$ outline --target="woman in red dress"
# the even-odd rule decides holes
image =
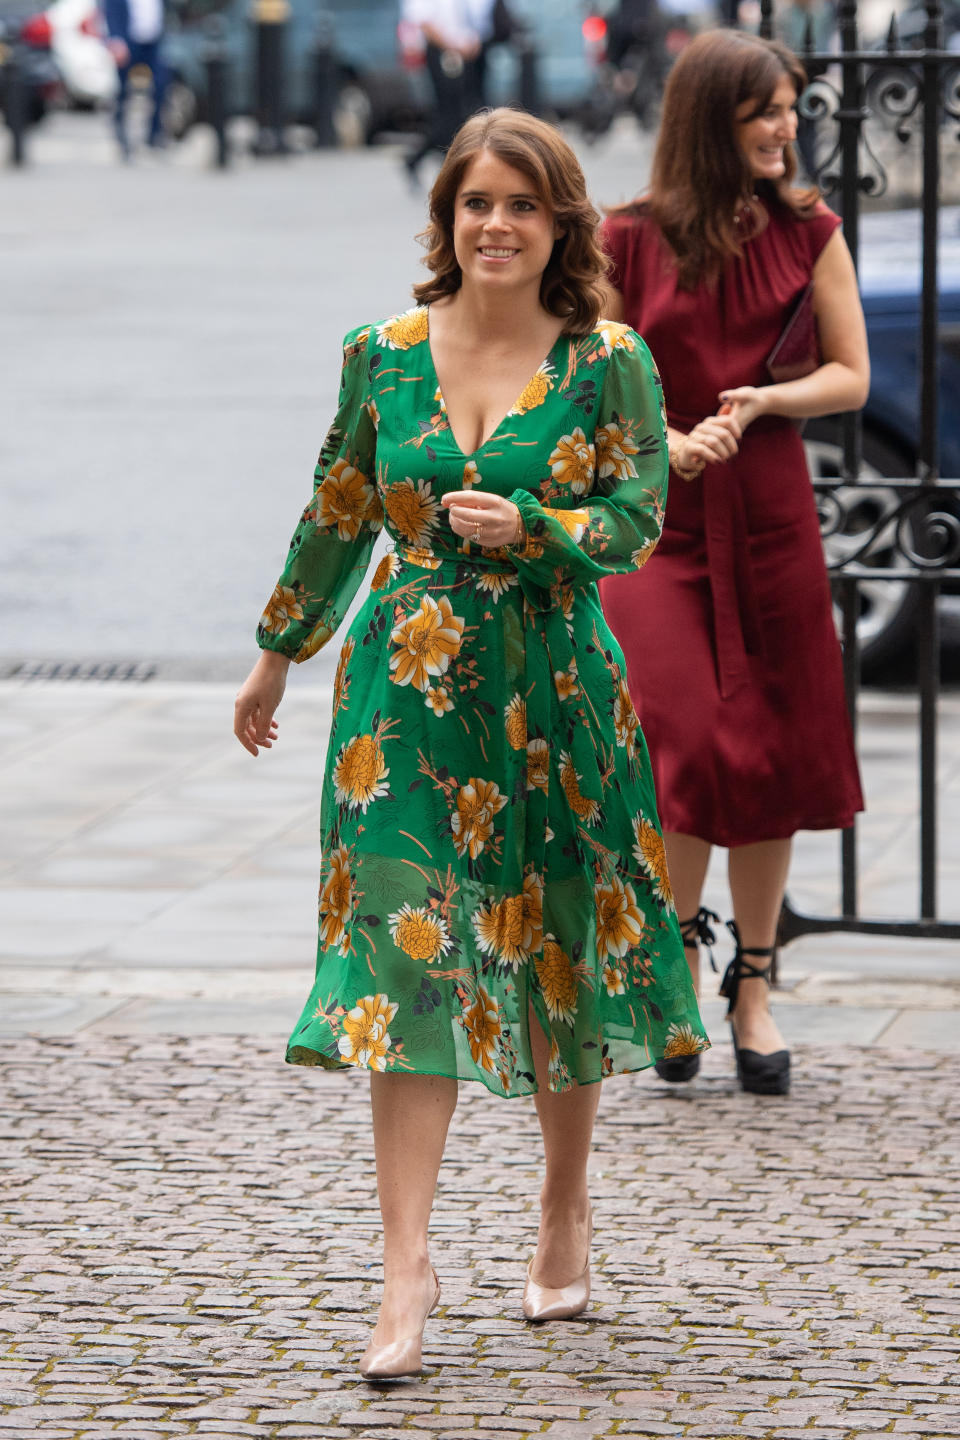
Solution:
[[[787,1093],[790,1059],[768,1007],[768,974],[795,831],[847,827],[863,805],[816,511],[797,420],[862,407],[869,388],[868,351],[854,268],[836,218],[813,191],[793,187],[797,99],[806,81],[801,65],[784,46],[725,29],[703,34],[685,49],[669,77],[649,193],[610,215],[603,226],[615,290],[608,311],[644,334],[661,371],[667,405],[671,467],[670,493],[661,547],[643,574],[602,582],[603,609],[626,654],[632,692],[651,751],[673,887],[696,982],[698,942],[712,939],[700,896],[713,844],[728,848],[736,953],[723,980],[741,1085],[757,1093]],[[819,357],[810,324],[810,374],[772,384],[766,362],[811,284]],[[697,1072],[698,1056],[658,1062],[663,1078],[684,1081]]]

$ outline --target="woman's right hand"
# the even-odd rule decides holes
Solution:
[[[733,458],[737,454],[742,436],[742,429],[730,406],[723,405],[716,415],[707,416],[686,435],[677,433],[671,445],[681,468],[687,470],[697,470],[708,464],[721,463]]]
[[[246,750],[254,756],[258,755],[259,747],[270,748],[277,735],[278,727],[274,716],[284,694],[289,659],[275,652],[264,650],[238,693],[235,704],[234,733]]]

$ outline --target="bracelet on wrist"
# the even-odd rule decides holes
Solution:
[[[668,449],[668,459],[670,467],[681,479],[690,481],[698,477],[705,467],[705,461],[697,460],[693,466],[684,466],[679,461],[679,445],[670,445]]]
[[[527,533],[522,514],[518,506],[517,513],[517,519],[516,532],[514,537],[510,544],[513,549],[519,550],[526,547],[527,541]]]

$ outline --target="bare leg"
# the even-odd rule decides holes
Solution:
[[[427,1235],[438,1173],[450,1120],[457,1102],[457,1082],[449,1077],[375,1073],[371,1073],[371,1096],[378,1190],[384,1233],[384,1292],[372,1343],[379,1347],[415,1334],[435,1293],[429,1258]]]
[[[674,894],[678,917],[682,921],[694,916],[700,908],[702,892],[712,849],[710,843],[693,836],[672,832],[664,836],[669,877]],[[696,944],[686,944],[685,952],[696,992],[700,992],[699,950]]]
[[[540,1285],[558,1289],[570,1283],[583,1272],[588,1253],[590,1208],[587,1179],[587,1167],[601,1087],[600,1083],[575,1087],[561,1094],[548,1092],[549,1042],[530,1007],[530,1035],[538,1086],[535,1103],[543,1138],[546,1165],[544,1182],[540,1193],[541,1214],[536,1255],[531,1276]]]
[[[730,849],[728,859],[728,874],[735,918],[744,947],[766,947],[773,946],[790,862],[791,841],[787,839],[761,842]],[[769,1011],[768,985],[755,977],[742,980],[733,1018],[738,1044],[766,1055],[784,1047],[782,1037]],[[765,958],[747,956],[747,960],[761,967],[767,963]]]

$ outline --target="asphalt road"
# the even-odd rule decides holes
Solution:
[[[345,329],[406,307],[421,260],[415,236],[425,222],[425,194],[410,192],[396,147],[301,154],[257,162],[241,151],[227,173],[212,170],[212,134],[198,126],[183,145],[120,164],[104,116],[60,113],[30,135],[28,169],[2,172],[0,243],[5,315],[0,380],[7,423],[0,429],[0,674],[19,661],[150,660],[165,677],[241,679],[254,653],[252,633],[311,485],[315,455],[335,407],[340,341]],[[612,204],[636,192],[647,175],[650,139],[628,123],[593,148],[579,147],[592,193],[598,204]],[[336,645],[307,668],[322,679],[335,662]],[[952,636],[960,673],[960,623]]]
[[[408,189],[397,148],[307,153],[258,163],[242,157],[226,174],[208,169],[212,137],[199,128],[184,147],[118,164],[103,116],[57,115],[31,136],[29,168],[4,174],[0,225],[5,317],[0,382],[9,421],[0,432],[0,466],[6,478],[0,504],[0,659],[159,659],[166,675],[241,677],[253,653],[252,632],[311,484],[316,452],[335,408],[341,336],[349,327],[406,308],[422,255],[414,237],[425,221],[425,195]],[[632,129],[585,155],[595,197],[609,204],[627,196],[643,179],[643,147]]]

